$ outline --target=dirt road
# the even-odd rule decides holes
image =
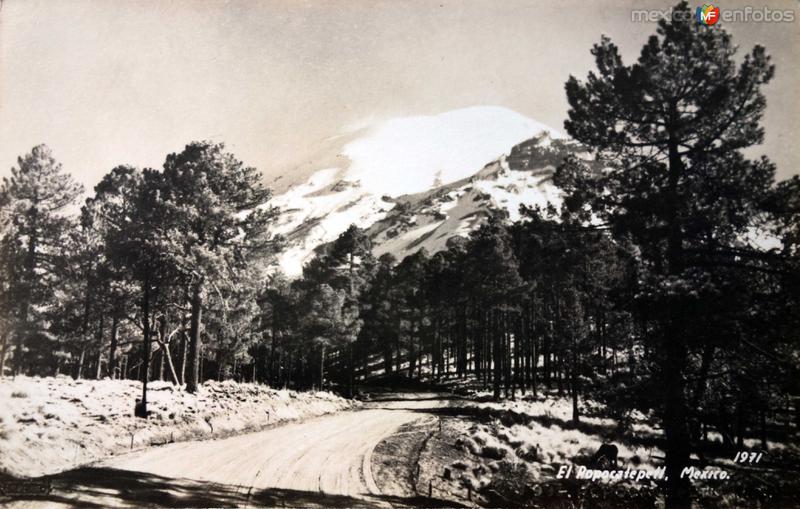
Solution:
[[[425,411],[446,405],[447,401],[433,394],[416,394],[409,397],[391,398],[366,404],[363,410],[345,412],[224,439],[194,442],[175,443],[110,459],[92,466],[51,477],[52,489],[47,502],[87,507],[166,506],[323,506],[330,507],[419,505],[420,501],[400,499],[380,492],[372,476],[370,462],[373,449],[383,439],[404,424],[421,419],[436,419]],[[41,506],[28,500],[16,505],[20,507]]]

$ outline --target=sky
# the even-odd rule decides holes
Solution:
[[[605,33],[619,44],[627,61],[633,61],[656,24],[632,21],[631,9],[666,9],[672,2],[496,0],[136,0],[0,0],[0,176],[8,175],[17,158],[39,143],[47,143],[63,166],[89,189],[118,163],[160,168],[167,153],[180,151],[186,143],[199,139],[221,141],[244,162],[260,169],[267,177],[288,176],[331,137],[395,117],[430,115],[477,105],[503,106],[562,131],[567,108],[563,84],[571,74],[584,78],[593,65],[590,48]],[[751,1],[721,3],[722,10],[745,6],[796,11],[794,23],[731,23],[726,25],[744,52],[758,42],[766,47],[778,69],[774,80],[766,87],[765,144],[755,150],[776,161],[780,178],[800,172],[800,160],[795,141],[800,125],[800,104],[796,93],[800,81],[800,4],[797,0]]]

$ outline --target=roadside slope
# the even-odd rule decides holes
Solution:
[[[31,477],[54,473],[114,455],[150,446],[182,441],[217,437],[257,430],[279,423],[326,414],[355,407],[357,403],[323,392],[300,393],[286,390],[275,390],[265,386],[227,382],[205,382],[194,396],[166,382],[151,382],[148,393],[148,410],[152,413],[146,421],[133,416],[135,400],[141,395],[141,382],[126,380],[74,380],[65,377],[53,378],[18,377],[0,381],[0,471],[17,477]]]
[[[135,452],[100,462],[90,468],[64,473],[44,480],[52,484],[52,492],[42,502],[93,507],[136,507],[144,504],[158,506],[228,506],[265,505],[345,507],[364,506],[417,506],[431,502],[399,497],[391,493],[380,493],[370,473],[371,454],[377,444],[404,424],[432,417],[426,410],[443,406],[447,402],[431,397],[422,397],[416,400],[401,399],[370,403],[362,410],[327,415],[262,431],[215,440],[177,443]],[[12,507],[40,507],[39,502],[29,500],[16,502]]]

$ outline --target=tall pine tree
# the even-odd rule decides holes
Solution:
[[[48,341],[46,321],[41,312],[47,308],[60,248],[70,224],[64,213],[67,209],[83,191],[82,186],[74,181],[70,175],[64,172],[46,145],[37,145],[27,155],[18,158],[18,166],[11,169],[11,177],[4,178],[0,193],[0,202],[4,209],[3,217],[8,221],[2,240],[3,252],[2,263],[9,265],[4,270],[8,277],[6,290],[15,304],[12,320],[15,349],[15,371],[20,374],[26,366],[25,351],[36,341]]]
[[[161,237],[162,244],[174,265],[190,282],[190,301],[191,309],[187,387],[188,392],[196,392],[199,381],[199,363],[201,348],[200,330],[203,311],[210,289],[221,295],[220,286],[232,281],[235,268],[252,259],[256,253],[266,254],[272,246],[266,235],[267,227],[275,211],[265,206],[271,193],[263,184],[261,175],[255,168],[249,167],[224,150],[224,145],[207,142],[192,142],[181,152],[167,156],[163,173],[164,183],[161,193],[162,202],[169,224]]]
[[[659,312],[656,347],[663,385],[663,423],[666,437],[667,507],[690,507],[690,483],[679,474],[688,463],[690,452],[685,372],[692,343],[686,325],[692,318],[693,293],[707,280],[707,264],[734,259],[737,240],[744,234],[772,185],[774,168],[766,159],[750,161],[741,150],[763,141],[763,131],[759,124],[766,104],[760,89],[773,76],[773,68],[763,48],[757,45],[737,67],[734,57],[736,49],[729,34],[719,27],[708,28],[697,23],[685,2],[674,8],[680,14],[659,23],[656,35],[650,37],[635,64],[625,65],[616,46],[606,36],[593,48],[597,69],[582,82],[571,76],[565,87],[570,108],[565,127],[569,134],[593,149],[607,168],[593,172],[576,157],[561,167],[555,181],[567,191],[566,206],[588,220],[592,213],[611,226],[618,235],[630,236],[639,249],[646,287],[642,293]]]

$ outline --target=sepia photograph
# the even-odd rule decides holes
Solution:
[[[574,0],[0,0],[0,506],[11,509],[204,508],[799,509],[800,496],[800,1]]]

